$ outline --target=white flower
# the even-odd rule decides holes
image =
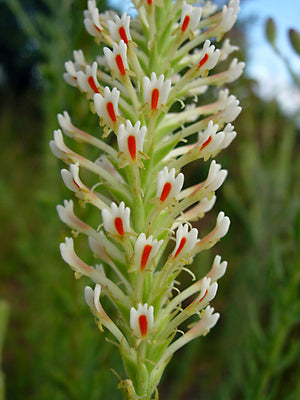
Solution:
[[[148,268],[153,261],[159,249],[163,242],[163,240],[157,241],[157,239],[153,239],[152,235],[147,238],[145,234],[141,233],[135,242],[134,261],[135,266],[142,271]]]
[[[148,105],[151,110],[158,110],[161,106],[166,104],[171,86],[171,81],[168,79],[164,81],[164,74],[160,75],[157,79],[156,73],[152,71],[151,76],[151,81],[148,77],[144,76],[143,81],[143,95],[144,103]]]
[[[221,148],[224,149],[228,147],[234,139],[235,138],[237,134],[234,130],[234,127],[231,123],[227,124],[223,132],[224,132],[224,138],[221,144]]]
[[[211,15],[216,12],[216,11],[218,7],[215,3],[214,5],[210,0],[206,0],[202,7],[202,17],[205,18],[209,17]]]
[[[65,262],[71,266],[73,270],[81,274],[89,275],[89,274],[95,270],[91,267],[82,261],[77,255],[74,250],[74,243],[72,238],[65,237],[65,242],[60,244],[60,250],[61,256]]]
[[[213,282],[216,281],[222,277],[225,273],[227,268],[227,263],[226,261],[222,261],[221,263],[221,257],[218,255],[216,255],[214,259],[213,264],[211,269],[207,275],[207,277],[211,278],[212,283]]]
[[[210,199],[206,198],[204,198],[196,205],[184,212],[184,218],[188,221],[193,221],[198,219],[202,217],[206,213],[212,209],[214,205],[216,200],[216,196],[214,196]]]
[[[115,42],[113,45],[113,51],[106,47],[103,49],[106,59],[107,64],[113,72],[118,72],[116,73],[125,76],[126,74],[126,70],[130,69],[129,68],[127,60],[127,46],[123,40],[120,40],[119,44]]]
[[[70,137],[73,137],[74,127],[72,123],[69,115],[67,111],[64,111],[63,114],[58,114],[57,116],[59,124],[66,135]]]
[[[219,49],[215,49],[215,46],[211,44],[210,40],[206,40],[203,46],[203,48],[201,52],[201,58],[198,64],[198,69],[210,70],[215,67],[219,59],[220,55],[220,51]]]
[[[130,233],[130,208],[125,206],[123,200],[118,207],[113,201],[111,204],[111,208],[102,210],[102,216],[104,228],[106,231],[112,235],[120,236],[124,236],[126,233]]]
[[[79,177],[79,164],[78,162],[70,165],[70,170],[64,169],[61,170],[61,175],[63,180],[66,187],[72,191],[76,192],[78,194],[80,190],[85,189],[86,189],[86,187],[82,182]]]
[[[229,217],[225,216],[224,212],[219,212],[217,219],[217,223],[216,226],[213,231],[213,237],[216,239],[220,239],[226,235],[228,231],[230,225],[230,221]]]
[[[73,55],[75,63],[75,66],[77,70],[85,68],[86,64],[86,63],[83,51],[80,48],[79,50],[75,50],[73,51]]]
[[[97,88],[101,87],[97,79],[97,62],[93,62],[92,67],[90,65],[86,65],[86,68],[85,73],[82,71],[77,72],[77,80],[79,88],[85,93],[88,93],[92,99],[95,93],[99,93],[99,89]]]
[[[68,61],[66,61],[64,65],[65,65],[65,69],[66,71],[63,75],[63,77],[68,84],[74,87],[77,87],[77,69],[75,68],[75,64],[70,60]]]
[[[223,42],[221,50],[220,61],[226,60],[231,53],[239,49],[237,46],[231,45],[230,41],[227,37]]]
[[[78,87],[77,77],[77,73],[80,71],[85,70],[86,66],[86,62],[82,50],[78,50],[78,51],[74,50],[73,53],[74,58],[75,62],[69,61],[65,62],[65,67],[66,71],[63,75],[64,78],[66,82],[72,86],[77,87]]]
[[[94,99],[95,109],[97,113],[100,118],[101,125],[106,125],[113,128],[117,120],[117,116],[119,116],[118,104],[120,93],[115,87],[110,91],[109,87],[104,87],[104,97],[99,93],[94,94]]]
[[[245,64],[244,62],[238,62],[238,58],[234,58],[231,63],[229,67],[228,73],[228,77],[226,81],[227,83],[232,82],[239,78],[242,75]]]
[[[212,160],[211,164],[210,165],[208,176],[206,180],[205,181],[205,189],[209,190],[210,191],[215,191],[221,186],[225,179],[227,175],[227,170],[221,169],[221,165],[217,164],[215,160]]]
[[[220,314],[218,313],[214,313],[214,308],[210,306],[207,306],[202,314],[202,317],[200,321],[192,328],[185,334],[186,338],[190,340],[194,338],[198,337],[202,335],[206,335],[209,331],[209,330],[215,326],[220,316]]]
[[[73,202],[72,200],[66,201],[68,200],[64,200],[64,205],[57,205],[56,209],[60,219],[63,222],[72,229],[78,232],[81,232],[87,234],[92,234],[95,232],[94,231],[91,227],[81,220],[76,216],[73,210]]]
[[[73,202],[72,200],[66,201],[68,200],[64,200],[64,206],[60,205],[57,205],[56,207],[59,217],[60,218],[62,222],[67,223],[65,224],[69,226],[72,225],[75,215],[73,209]]]
[[[153,327],[153,314],[154,310],[152,305],[148,309],[148,304],[146,303],[143,305],[139,302],[137,310],[133,307],[131,308],[130,313],[130,326],[133,331],[134,335],[140,339],[144,339],[150,334]]]
[[[121,17],[121,18],[117,15],[114,16],[114,21],[109,19],[108,21],[107,19],[107,26],[110,34],[112,38],[115,42],[120,42],[118,41],[123,40],[126,45],[128,45],[128,41],[131,40],[130,29],[129,27],[130,23],[130,16],[125,12],[124,12]]]
[[[122,124],[119,127],[117,138],[119,150],[126,161],[130,163],[135,162],[143,151],[143,146],[147,128],[144,126],[140,127],[141,123],[138,120],[133,127],[130,120],[126,120],[126,128],[124,124]]]
[[[232,28],[236,21],[238,12],[239,12],[239,0],[230,0],[228,6],[224,5],[222,11],[222,20],[220,24],[221,29],[223,33],[228,32]]]
[[[176,258],[180,255],[180,257],[186,256],[188,257],[190,252],[194,247],[198,241],[198,230],[195,228],[193,228],[189,231],[188,232],[189,226],[188,224],[184,224],[179,226],[176,233],[176,245],[172,253],[172,257],[175,259]]]
[[[239,106],[239,102],[237,99],[234,95],[230,95],[227,99],[224,105],[224,108],[221,113],[222,119],[225,123],[228,123],[234,121],[241,111],[243,109]]]
[[[201,288],[200,292],[195,301],[203,307],[211,301],[215,296],[218,288],[218,284],[215,282],[211,283],[211,278],[205,277],[204,277],[201,284]]]
[[[85,300],[88,305],[91,309],[94,314],[101,314],[101,307],[102,309],[100,302],[101,287],[98,283],[97,285],[96,283],[94,291],[91,287],[87,286],[86,286],[84,290],[84,294]]]
[[[199,7],[192,7],[194,6],[187,4],[184,0],[183,4],[180,23],[182,33],[189,32],[193,32],[197,27],[199,23],[201,16],[202,9]]]
[[[169,172],[167,167],[164,167],[158,174],[157,189],[156,198],[159,198],[160,203],[165,205],[169,204],[174,201],[181,190],[183,185],[184,179],[184,175],[180,172],[175,178],[175,168],[172,168],[170,172]]]
[[[223,143],[225,134],[224,132],[217,132],[218,128],[218,124],[213,124],[213,120],[209,121],[208,127],[202,132],[198,134],[198,142],[197,146],[201,148],[200,149],[201,154],[205,160],[209,158],[210,155],[218,152],[222,148],[221,145]]]
[[[65,144],[63,140],[63,136],[61,130],[59,129],[54,131],[54,140],[51,140],[49,144],[51,149],[53,153],[57,158],[62,159],[64,158],[66,154],[70,153],[70,151],[68,147]]]
[[[96,1],[94,0],[88,0],[88,10],[84,10],[84,24],[86,29],[89,34],[97,38],[99,38],[103,29],[99,21],[99,11],[97,7],[96,6]]]

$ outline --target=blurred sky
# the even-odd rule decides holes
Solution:
[[[278,45],[284,54],[290,59],[295,71],[299,74],[300,70],[300,57],[295,55],[289,43],[288,36],[288,28],[294,28],[300,31],[300,0],[241,0],[240,20],[252,16],[255,18],[248,28],[250,49],[249,54],[250,57],[247,64],[247,70],[248,74],[260,82],[259,89],[260,94],[264,97],[269,97],[276,96],[285,108],[289,110],[300,106],[300,95],[299,90],[296,90],[291,83],[289,76],[283,63],[274,53],[270,46],[265,39],[264,28],[264,24],[268,17],[272,17],[277,25],[277,40]],[[109,0],[110,6],[125,10],[131,2],[128,0]]]

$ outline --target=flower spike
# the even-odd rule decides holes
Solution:
[[[75,215],[76,206],[71,199],[56,207],[59,217],[72,231],[74,238],[67,238],[60,245],[61,255],[74,271],[77,278],[85,274],[96,286],[85,288],[85,298],[100,330],[108,329],[116,339],[127,377],[119,386],[129,398],[150,400],[158,397],[157,387],[166,366],[175,352],[192,340],[207,333],[217,322],[219,316],[210,305],[217,293],[218,281],[225,273],[227,262],[216,256],[209,271],[205,276],[197,277],[194,268],[188,268],[197,254],[214,246],[228,231],[231,220],[222,212],[217,213],[215,225],[205,236],[198,237],[198,229],[202,233],[203,218],[215,205],[217,191],[226,179],[227,171],[213,158],[229,146],[236,136],[233,122],[241,110],[238,99],[223,87],[240,77],[245,64],[230,55],[237,49],[226,38],[219,42],[235,23],[239,9],[239,0],[229,0],[218,12],[213,0],[132,0],[137,12],[129,15],[125,12],[120,16],[111,10],[100,14],[95,0],[88,0],[83,22],[87,31],[99,47],[95,61],[87,63],[81,50],[74,51],[72,60],[66,61],[64,77],[67,83],[77,89],[75,95],[85,94],[92,113],[97,114],[103,135],[99,138],[99,129],[88,133],[74,126],[67,111],[57,116],[61,129],[55,130],[50,146],[53,154],[69,166],[61,172],[64,183],[77,197],[81,206],[94,206],[94,211],[100,215],[93,223],[82,220]],[[95,266],[88,265],[76,254],[74,247],[78,234],[86,237],[87,247],[98,260]],[[208,170],[207,178],[192,184],[185,176],[197,162],[200,169],[205,162]],[[106,314],[100,300],[101,293],[115,310],[111,317]],[[193,282],[180,287],[183,270],[191,275]],[[72,147],[72,140],[84,145]],[[77,153],[75,149],[84,150],[84,155]],[[91,156],[86,155],[92,146]],[[83,181],[86,175],[89,185]]]

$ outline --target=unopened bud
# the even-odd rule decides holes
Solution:
[[[300,54],[300,33],[294,29],[289,29],[289,37],[291,44],[293,48],[299,56]]]
[[[274,21],[272,18],[268,18],[267,22],[266,20],[265,31],[267,39],[272,45],[275,43],[276,35],[276,26]]]

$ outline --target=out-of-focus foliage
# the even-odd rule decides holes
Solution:
[[[273,19],[271,17],[266,21],[265,28],[266,37],[275,52],[281,59],[285,65],[296,85],[300,88],[300,74],[296,73],[290,62],[289,58],[285,54],[285,53],[277,44],[277,30],[276,25]],[[294,51],[300,56],[300,33],[295,29],[289,29],[288,35],[290,43]]]
[[[6,302],[4,301],[0,301],[0,366],[1,368],[2,361],[2,357],[1,357],[4,341],[6,331],[7,327],[8,315],[8,306]],[[5,377],[3,373],[2,373],[0,368],[0,400],[4,400],[5,396]]]
[[[83,299],[83,287],[85,282],[77,282],[60,258],[58,244],[67,233],[57,216],[55,206],[68,196],[55,171],[59,170],[56,160],[50,151],[48,143],[57,127],[56,114],[71,106],[77,118],[84,121],[88,112],[84,102],[74,102],[72,89],[68,87],[62,78],[64,62],[72,57],[73,49],[83,48],[88,59],[91,50],[84,45],[87,34],[82,23],[86,1],[60,1],[56,0],[30,1],[9,0],[5,5],[1,3],[2,11],[0,16],[2,32],[1,43],[5,43],[7,51],[1,45],[1,62],[4,79],[2,83],[0,103],[1,111],[0,125],[2,150],[0,188],[1,203],[0,214],[1,226],[0,251],[0,288],[1,298],[5,298],[10,308],[10,316],[3,353],[3,367],[6,383],[6,398],[15,400],[27,398],[49,400],[110,398],[111,387],[116,387],[118,380],[108,368],[113,367],[120,373],[119,361],[115,354],[113,345],[107,345],[104,335],[99,334]],[[13,42],[5,42],[8,37],[4,27],[12,20]],[[17,60],[25,58],[26,51],[31,52],[25,71]],[[15,68],[10,68],[11,63],[15,63]],[[8,57],[13,53],[13,60]]]
[[[30,0],[8,0],[6,4],[0,1],[0,41],[2,78],[0,105],[1,109],[0,126],[2,147],[0,189],[1,202],[0,273],[0,293],[9,305],[10,313],[2,361],[6,384],[6,398],[16,400],[28,398],[35,400],[98,399],[122,398],[116,390],[118,380],[108,368],[113,367],[118,374],[122,369],[117,352],[98,331],[83,300],[83,287],[86,282],[76,281],[59,256],[58,245],[68,233],[57,218],[55,204],[70,196],[59,180],[57,162],[48,149],[53,129],[57,129],[56,114],[66,109],[72,111],[72,117],[87,129],[97,129],[87,118],[88,112],[84,101],[74,100],[74,89],[67,86],[62,78],[64,62],[72,57],[72,50],[82,48],[88,57],[94,49],[86,48],[88,41],[82,22],[82,12],[86,7],[86,1]],[[284,116],[275,101],[263,101],[252,91],[256,83],[244,77],[234,88],[242,102],[243,110],[236,125],[238,136],[233,146],[218,159],[230,172],[218,205],[233,219],[230,233],[219,245],[219,250],[229,262],[228,272],[221,282],[215,306],[222,314],[217,327],[204,339],[195,341],[174,357],[161,386],[162,399],[172,400],[204,398],[210,400],[296,400],[300,398],[299,366],[300,302],[299,290],[300,270],[299,248],[300,236],[300,187],[299,131],[293,118]],[[207,253],[199,261],[199,270],[207,269],[214,255]],[[238,36],[243,44],[244,37],[239,31]]]

